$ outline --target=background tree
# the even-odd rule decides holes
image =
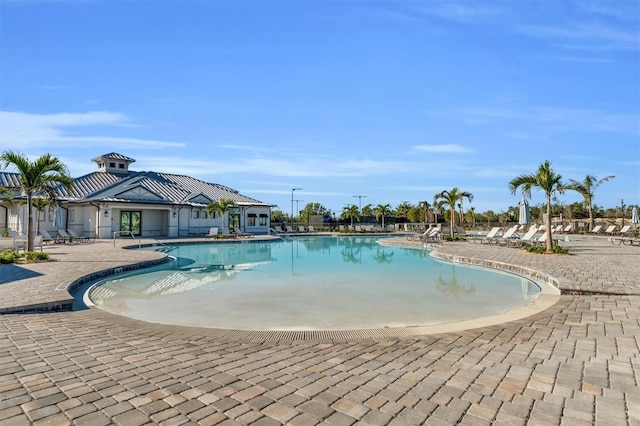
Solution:
[[[398,218],[406,220],[408,219],[408,214],[410,210],[413,206],[411,203],[404,201],[398,205],[394,211],[394,215]]]
[[[576,191],[582,195],[584,200],[584,206],[586,207],[589,217],[589,230],[593,229],[594,224],[593,207],[594,191],[603,183],[616,177],[614,176],[608,176],[599,180],[592,175],[587,175],[582,182],[577,181],[573,179],[568,179],[571,183],[570,188],[571,189]]]
[[[470,192],[464,191],[460,191],[456,186],[451,191],[443,191],[435,195],[434,203],[440,207],[448,207],[449,209],[450,228],[451,236],[453,239],[455,229],[456,215],[455,209],[458,202],[465,198],[470,202],[473,201],[473,196]]]
[[[381,225],[384,230],[385,227],[385,216],[387,216],[391,214],[391,208],[389,204],[384,204],[386,205],[379,204],[373,209],[373,213],[374,213],[377,219],[381,218]]]
[[[326,207],[321,204],[316,202],[317,203],[308,203],[300,213],[300,218],[302,222],[309,222],[310,216],[316,215],[323,216],[323,217],[330,214],[330,211]]]
[[[228,199],[220,199],[220,200],[212,202],[206,206],[206,210],[209,215],[211,215],[218,212],[221,216],[221,227],[225,230],[225,216],[227,209],[235,204],[234,200]]]
[[[419,207],[414,207],[409,210],[407,217],[408,221],[412,223],[425,222],[424,217],[424,210]]]
[[[345,206],[341,215],[341,218],[347,220],[345,219],[350,219],[351,223],[351,227],[353,227],[353,222],[354,218],[358,221],[360,221],[360,217],[359,210],[357,205],[352,205],[350,206]]]
[[[34,193],[41,191],[45,191],[56,185],[61,185],[70,192],[73,186],[73,180],[70,176],[67,167],[56,157],[46,154],[33,161],[28,160],[26,156],[9,151],[5,151],[0,156],[0,165],[5,168],[12,164],[18,171],[19,186],[27,198],[28,219],[27,226],[27,251],[33,251],[34,238],[32,201]]]
[[[375,216],[375,213],[374,215],[372,204],[368,204],[363,207],[362,206],[361,217],[363,218],[370,217],[368,218]]]
[[[563,194],[566,189],[571,189],[569,186],[562,182],[562,178],[560,174],[556,174],[553,170],[549,161],[547,160],[539,166],[535,174],[527,174],[518,176],[509,182],[509,188],[513,196],[520,187],[524,197],[531,198],[531,188],[537,188],[545,192],[546,200],[546,226],[545,230],[546,234],[546,251],[551,253],[553,242],[551,232],[551,201],[553,196],[557,193]]]
[[[468,211],[469,217],[470,215],[470,220],[469,220],[472,224],[472,228],[475,228],[475,207],[470,207]]]

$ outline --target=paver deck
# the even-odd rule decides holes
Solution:
[[[63,312],[7,314],[0,316],[0,424],[124,424],[316,425],[505,424],[619,425],[640,423],[640,247],[614,245],[605,239],[566,242],[573,256],[530,255],[512,248],[465,243],[444,243],[436,249],[441,257],[508,265],[553,275],[565,293],[554,306],[527,318],[471,330],[430,335],[382,338],[321,335],[308,339],[263,339],[221,334],[213,330],[155,325],[108,314],[96,309]],[[120,249],[123,244],[100,241],[86,245],[63,245],[46,248],[57,262],[0,267],[0,308],[38,308],[54,297],[64,301],[68,284],[86,275],[138,263],[160,261],[162,254]]]

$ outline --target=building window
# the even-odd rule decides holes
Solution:
[[[248,226],[256,226],[256,214],[248,214]]]
[[[69,211],[68,209],[69,218],[69,222],[74,223],[75,223],[75,209],[70,209]]]
[[[109,165],[110,168],[115,168],[115,164],[114,162],[110,162]]]
[[[260,214],[259,221],[259,225],[262,226],[267,226],[267,223],[268,215],[264,214]]]
[[[195,209],[193,209],[192,212],[192,218],[194,219],[198,219],[199,217],[199,210]]]
[[[119,163],[118,165],[120,169],[124,169],[125,167],[124,163]]]
[[[203,209],[203,210],[200,211],[200,217],[204,219],[208,218],[207,211]]]

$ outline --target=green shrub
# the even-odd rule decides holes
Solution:
[[[15,263],[20,257],[19,253],[11,249],[7,249],[0,251],[0,263],[7,264]]]
[[[542,245],[534,245],[530,246],[525,246],[524,248],[527,252],[532,253],[537,253],[541,254],[546,253],[546,246]],[[565,247],[563,247],[559,245],[554,245],[553,244],[551,253],[556,254],[568,254],[569,250]]]
[[[25,252],[24,256],[27,263],[32,263],[38,261],[42,261],[49,260],[49,253],[45,252],[30,251],[26,252]]]

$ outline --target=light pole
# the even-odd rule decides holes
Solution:
[[[624,227],[624,220],[625,216],[624,209],[625,205],[624,204],[624,199],[621,199],[621,207],[622,223],[622,227]]]
[[[366,198],[368,196],[364,195],[355,195],[352,197],[356,197],[359,198],[359,210],[361,214],[361,200],[362,198]]]
[[[302,190],[302,188],[292,188],[291,193],[291,213],[290,222],[293,223],[293,209],[294,195],[294,191],[298,190]]]

